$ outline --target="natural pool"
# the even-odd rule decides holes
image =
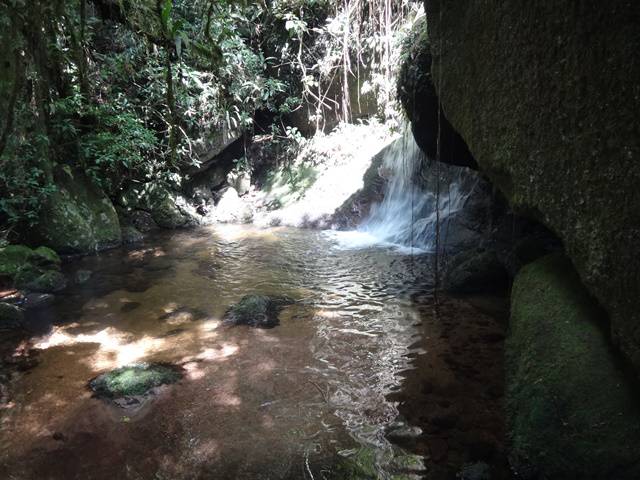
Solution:
[[[432,256],[410,256],[389,248],[341,249],[333,236],[318,231],[281,228],[263,230],[237,226],[219,226],[206,229],[159,234],[139,248],[113,251],[69,263],[70,276],[79,270],[92,272],[90,279],[67,290],[52,308],[30,319],[38,365],[17,376],[11,385],[11,402],[4,407],[0,437],[0,477],[15,479],[121,479],[180,479],[421,478],[450,457],[460,462],[469,460],[448,436],[457,424],[465,436],[481,428],[500,449],[499,395],[481,397],[492,388],[500,390],[493,349],[486,363],[494,370],[478,373],[494,380],[466,380],[464,370],[437,359],[452,354],[444,348],[446,324],[433,321],[440,316],[465,318],[482,331],[498,331],[496,339],[477,343],[484,352],[501,341],[499,324],[489,315],[462,303],[444,300],[436,310],[432,294]],[[168,363],[179,367],[184,374],[178,383],[157,388],[152,396],[125,406],[93,397],[87,383],[101,373],[140,362]],[[267,329],[225,325],[222,320],[228,308],[248,294],[285,296],[296,301],[281,310],[278,327]],[[432,398],[450,397],[445,406],[423,399],[425,384],[437,383]],[[434,414],[454,425],[429,432],[429,421]],[[477,396],[477,403],[458,408],[456,399]],[[429,367],[442,370],[432,379],[423,378]],[[458,363],[464,362],[465,352],[459,352]],[[413,368],[423,364],[418,378]],[[443,409],[454,412],[448,421]]]

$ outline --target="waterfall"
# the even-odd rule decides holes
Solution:
[[[383,158],[377,173],[385,179],[383,200],[379,203],[372,205],[368,216],[360,225],[356,231],[341,233],[339,241],[343,248],[361,248],[375,246],[392,246],[402,251],[418,253],[435,251],[436,247],[437,205],[439,209],[441,246],[445,248],[459,239],[455,238],[467,234],[460,229],[464,220],[463,210],[479,183],[479,177],[474,173],[466,169],[442,164],[438,165],[426,159],[416,143],[409,129],[406,133],[387,147],[383,153]],[[437,182],[439,182],[440,194],[437,200]]]

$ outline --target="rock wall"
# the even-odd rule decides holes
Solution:
[[[609,2],[557,0],[530,2],[471,0],[425,0],[432,56],[432,77],[446,117],[463,138],[480,167],[516,209],[540,221],[559,236],[583,283],[609,313],[614,341],[640,371],[640,257],[636,254],[640,231],[640,131],[637,114],[640,109],[640,60],[637,53],[640,48],[640,3],[630,0]]]

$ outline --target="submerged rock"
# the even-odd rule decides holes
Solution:
[[[506,396],[507,423],[511,442],[510,457],[513,469],[524,478],[640,479],[640,401],[634,379],[628,378],[611,348],[604,327],[604,313],[587,293],[570,262],[562,256],[550,254],[523,268],[516,276],[513,287],[510,332],[505,344],[507,365],[506,372],[507,391]],[[535,471],[540,476],[524,477]]]
[[[272,328],[279,325],[279,312],[286,306],[295,303],[291,299],[284,297],[273,297],[261,295],[247,295],[241,299],[238,303],[229,308],[226,313],[224,319],[225,323],[229,325],[247,325],[258,328]]]
[[[460,480],[491,480],[491,476],[490,469],[489,465],[483,462],[480,462],[468,465],[465,465],[461,471],[456,477]]]
[[[151,393],[153,389],[162,385],[176,383],[182,378],[182,374],[177,367],[167,364],[150,364],[142,363],[119,368],[98,376],[89,382],[89,386],[97,397],[113,401],[120,406],[130,406],[139,404]]]
[[[92,271],[88,270],[79,270],[75,272],[74,279],[76,284],[81,285],[85,283],[92,277],[93,273]]]
[[[427,469],[423,457],[406,453],[400,449],[384,450],[368,446],[364,446],[353,452],[349,452],[338,461],[334,471],[328,478],[339,480],[370,480],[386,478],[394,480],[417,480],[423,477]]]

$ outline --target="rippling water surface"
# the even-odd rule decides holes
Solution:
[[[38,365],[13,383],[13,402],[5,409],[0,437],[2,478],[172,478],[236,478],[240,479],[329,478],[342,460],[363,451],[372,452],[380,478],[390,477],[385,466],[398,451],[384,438],[389,425],[398,419],[397,405],[386,398],[401,387],[401,373],[409,368],[418,337],[415,291],[429,291],[431,257],[407,255],[388,249],[343,250],[330,235],[316,231],[288,229],[255,230],[249,227],[232,226],[159,235],[137,249],[116,251],[74,262],[69,274],[81,269],[93,272],[89,282],[69,289],[52,309],[31,320],[37,333]],[[186,376],[179,384],[162,388],[158,396],[138,410],[125,410],[92,397],[86,382],[96,375],[120,366],[143,361],[173,362],[185,368]],[[225,310],[248,293],[287,295],[297,301],[281,313],[280,326],[266,330],[221,325]]]

